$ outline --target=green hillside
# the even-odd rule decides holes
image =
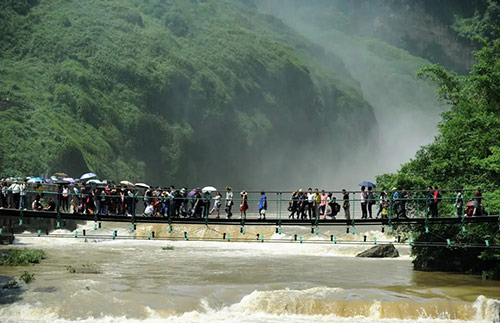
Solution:
[[[349,146],[361,144],[362,135],[355,128],[360,127],[368,132],[377,131],[371,106],[363,100],[359,90],[339,59],[299,36],[274,17],[261,14],[244,2],[224,0],[194,1],[175,0],[77,1],[9,0],[0,3],[0,174],[11,176],[64,171],[76,176],[88,170],[96,172],[101,178],[144,180],[154,183],[195,185],[208,178],[217,178],[219,184],[229,177],[236,184],[256,185],[273,175],[294,182],[302,175],[294,173],[294,157],[307,148],[322,147],[323,156],[331,161],[345,154]],[[233,175],[241,172],[255,174],[248,178]],[[322,164],[311,158],[312,166]],[[283,168],[283,161],[287,161],[289,168]]]
[[[488,214],[497,215],[500,210],[500,146],[500,40],[496,39],[476,53],[477,63],[468,75],[461,76],[449,71],[438,65],[429,66],[420,73],[431,78],[439,83],[439,96],[451,104],[452,109],[444,114],[439,127],[440,132],[432,144],[422,147],[411,161],[405,163],[397,173],[378,176],[377,181],[382,189],[409,187],[424,190],[427,185],[436,185],[442,188],[457,188],[463,186],[466,190],[464,194],[466,202],[472,200],[477,187],[485,188],[483,204]],[[500,253],[498,249],[464,248],[413,248],[415,268],[480,273],[500,280]],[[441,241],[448,238],[455,243],[472,244],[484,244],[487,239],[492,246],[500,244],[500,226],[495,223],[468,226],[465,232],[460,225],[440,225],[431,227],[432,233],[426,233],[423,227],[417,228],[415,242]],[[457,213],[452,204],[457,191],[449,191],[443,194],[445,200],[440,206],[440,214],[446,216]]]

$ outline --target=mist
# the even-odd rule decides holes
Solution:
[[[313,155],[322,161],[321,173],[311,172],[310,182],[299,176],[297,185],[313,185],[321,187],[338,189],[344,187],[356,190],[358,182],[365,180],[374,181],[376,175],[397,170],[401,164],[411,159],[420,146],[430,143],[437,133],[437,125],[440,119],[440,114],[447,108],[436,99],[434,84],[418,79],[416,75],[420,67],[430,64],[427,60],[413,56],[404,50],[394,47],[375,37],[369,37],[359,32],[360,29],[376,29],[375,23],[380,23],[376,16],[370,21],[364,16],[359,17],[357,21],[349,20],[349,26],[338,26],[339,23],[347,23],[348,18],[338,9],[348,4],[345,0],[330,1],[331,5],[317,4],[311,2],[271,1],[257,1],[260,11],[277,17],[294,30],[321,47],[333,59],[340,58],[348,72],[358,83],[363,97],[374,108],[374,118],[370,121],[376,130],[372,131],[351,125],[361,135],[363,144],[358,144],[346,135],[335,139],[351,146],[348,151],[334,157],[321,150],[312,150],[304,155]],[[324,18],[339,18],[340,22],[332,21],[325,23]],[[270,156],[270,164],[281,162]],[[387,27],[384,36],[395,38],[398,35],[387,35]],[[272,187],[282,187],[278,180]],[[306,161],[304,168],[314,165]],[[321,11],[326,12],[324,17]],[[348,29],[354,25],[356,28]]]
[[[413,3],[431,3],[427,1],[309,0],[140,1],[130,0],[112,10],[96,0],[87,3],[85,10],[76,2],[66,2],[55,10],[46,2],[32,2],[28,15],[20,14],[12,7],[4,25],[10,38],[1,44],[6,48],[2,66],[5,70],[0,93],[3,141],[0,147],[0,172],[3,177],[61,173],[76,177],[91,170],[101,179],[126,180],[160,186],[193,187],[209,185],[251,190],[291,190],[312,187],[328,190],[356,189],[361,181],[374,181],[376,175],[395,171],[413,156],[419,147],[433,141],[440,113],[447,108],[436,102],[434,84],[416,78],[417,70],[433,62],[469,65],[470,52],[451,37],[440,14],[430,19]],[[88,26],[99,26],[84,45],[78,41],[85,38]],[[28,33],[14,27],[30,21]],[[16,77],[21,74],[29,75],[22,84]],[[18,120],[36,120],[23,127]],[[64,27],[53,25],[52,21],[61,21]],[[39,151],[48,152],[39,159]]]

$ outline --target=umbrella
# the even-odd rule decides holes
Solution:
[[[102,182],[96,179],[92,179],[86,182],[88,184],[93,184],[98,185],[102,184]]]
[[[69,177],[66,177],[62,178],[63,181],[67,181],[71,183],[74,183],[75,181],[73,178]]]
[[[204,192],[215,192],[218,190],[215,187],[211,186],[207,186],[203,188],[202,191],[202,192],[206,193]]]
[[[54,176],[61,177],[68,177],[68,175],[66,173],[62,172],[58,172],[54,174]]]
[[[128,181],[124,181],[126,180],[122,181],[119,183],[122,185],[130,186],[133,187],[134,185],[134,184]]]
[[[466,205],[466,207],[475,207],[475,202],[473,201],[469,201]]]
[[[189,197],[193,197],[196,193],[196,191],[198,190],[194,189],[190,191],[187,196]]]
[[[137,183],[136,182],[135,187],[149,189],[150,187],[150,186],[144,183]]]
[[[44,180],[46,183],[50,183],[53,181],[51,179],[47,178]]]
[[[42,181],[42,179],[38,177],[33,177],[29,179],[28,182],[30,184],[37,183],[41,183]]]
[[[374,183],[366,181],[362,182],[358,185],[361,186],[371,187],[373,188],[377,186]]]
[[[83,174],[80,178],[81,180],[85,180],[97,177],[97,175],[93,173],[85,173],[87,174]]]
[[[51,181],[57,181],[58,179],[58,177],[54,176],[52,176],[50,177]]]

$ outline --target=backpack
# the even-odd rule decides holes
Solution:
[[[434,202],[436,203],[440,202],[442,196],[441,195],[439,191],[437,189],[434,193]]]
[[[370,205],[374,205],[375,203],[375,199],[373,193],[374,192],[369,191],[368,194],[368,200]]]

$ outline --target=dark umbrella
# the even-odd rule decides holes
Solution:
[[[366,181],[362,182],[358,185],[360,186],[371,187],[373,188],[377,186],[374,183]]]

